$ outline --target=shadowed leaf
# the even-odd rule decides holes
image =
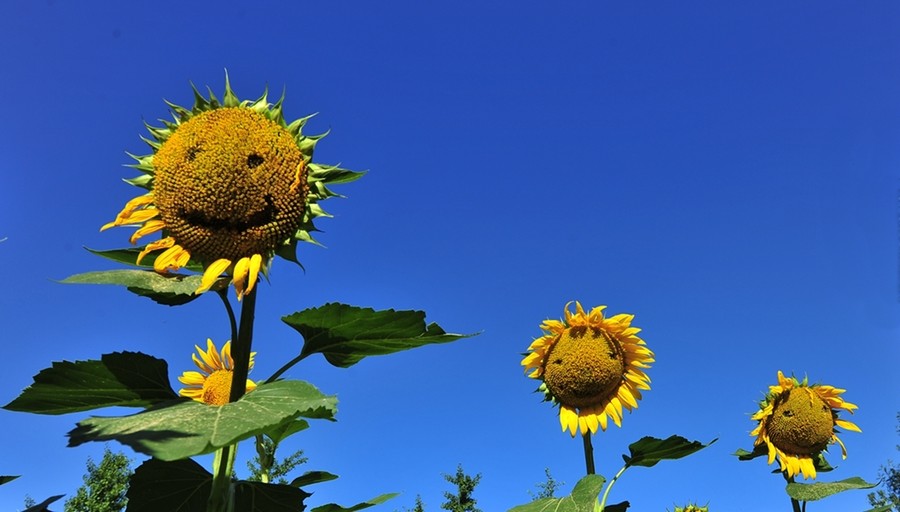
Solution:
[[[299,477],[295,478],[290,484],[291,486],[298,487],[334,480],[338,478],[338,475],[323,471],[311,471],[305,473]]]
[[[320,307],[309,309],[283,317],[283,321],[299,332],[305,338],[300,359],[319,352],[333,365],[346,368],[351,366],[368,356],[389,354],[429,344],[449,342],[474,335],[450,334],[434,323],[426,325],[424,311],[414,311],[376,310],[334,303],[330,303]]]
[[[51,367],[43,370],[34,376],[34,383],[23,391],[17,398],[3,407],[9,410],[45,414],[62,414],[112,406],[126,406],[145,407],[178,397],[169,385],[167,362],[139,352],[117,352],[101,356],[101,360],[54,362]]]
[[[57,495],[48,498],[42,502],[32,506],[22,511],[23,512],[48,512],[48,506],[52,503],[62,498],[65,495]]]
[[[718,439],[714,439],[705,445],[697,441],[690,441],[680,436],[674,435],[664,440],[648,436],[643,438],[629,446],[630,456],[624,455],[622,456],[627,466],[635,466],[652,467],[662,460],[674,460],[690,455],[714,443]]]
[[[129,512],[157,512],[161,511],[182,512],[205,511],[212,486],[212,475],[195,461],[188,459],[168,462],[155,459],[149,459],[140,465],[131,477],[127,493]]]
[[[14,480],[20,477],[19,475],[14,475],[16,476],[0,476],[0,485],[2,485]]]

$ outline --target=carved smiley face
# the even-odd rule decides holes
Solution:
[[[194,257],[205,262],[226,258],[232,261],[255,254],[269,254],[294,233],[302,222],[309,190],[304,158],[289,131],[257,112],[248,108],[235,107],[216,109],[201,113],[180,125],[160,147],[152,159],[155,172],[154,191],[155,203],[170,235]]]

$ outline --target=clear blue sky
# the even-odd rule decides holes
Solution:
[[[113,287],[65,286],[52,280],[113,266],[81,249],[125,247],[129,230],[98,231],[136,191],[119,180],[134,175],[124,152],[145,153],[143,122],[169,117],[163,100],[191,104],[190,82],[222,94],[225,67],[240,98],[256,98],[267,83],[276,95],[286,87],[285,114],[292,119],[317,111],[311,131],[333,130],[317,149],[316,160],[371,172],[362,180],[339,189],[350,198],[325,203],[335,217],[319,223],[326,248],[302,247],[306,273],[280,259],[260,292],[254,376],[264,378],[299,351],[300,339],[279,317],[332,300],[378,308],[423,309],[450,332],[484,332],[476,338],[365,361],[348,370],[334,369],[321,358],[308,359],[289,373],[340,397],[338,423],[318,423],[284,447],[305,450],[309,468],[337,472],[341,479],[318,486],[308,504],[355,503],[386,491],[404,494],[379,510],[411,506],[417,493],[434,512],[457,464],[484,475],[476,495],[483,511],[496,512],[524,502],[548,466],[568,490],[584,472],[580,441],[560,432],[555,411],[533,392],[518,363],[543,319],[559,317],[570,299],[633,314],[658,361],[648,373],[654,382],[636,411],[595,439],[598,473],[613,476],[629,443],[645,435],[720,441],[688,459],[628,470],[610,500],[630,499],[635,511],[654,511],[695,499],[717,510],[786,510],[782,483],[761,460],[739,463],[729,453],[752,445],[750,415],[779,369],[846,389],[863,433],[842,433],[850,458],[830,455],[838,470],[821,479],[875,478],[878,465],[895,457],[900,321],[898,222],[900,183],[900,4],[889,1],[849,2],[384,2],[132,3],[50,1],[5,1],[0,8],[0,239],[0,266],[4,271],[1,403],[11,401],[51,360],[85,360],[118,350],[140,350],[169,360],[171,380],[189,367],[193,345],[211,337],[219,344],[229,335],[220,304],[212,296],[173,310]],[[0,488],[1,510],[21,509],[22,498],[75,492],[88,456],[100,457],[102,444],[66,449],[65,433],[86,415],[50,417],[0,411],[0,473],[24,476]],[[865,510],[865,492],[856,491],[810,507],[811,511]]]

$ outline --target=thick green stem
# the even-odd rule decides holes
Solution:
[[[584,454],[586,466],[586,471],[589,476],[595,474],[595,468],[593,450],[590,432],[585,432],[583,436]]]
[[[228,313],[232,331],[232,343],[231,354],[234,362],[229,402],[234,402],[240,399],[246,392],[246,382],[249,372],[249,364],[251,351],[256,299],[256,288],[244,296],[239,324],[235,327],[234,313],[226,296],[222,297]],[[208,504],[208,512],[232,512],[234,506],[232,492],[231,481],[237,445],[221,447],[216,453],[214,460],[214,475],[212,488]]]
[[[799,501],[791,497],[792,512],[804,512],[801,510],[801,506]],[[795,481],[793,477],[788,477],[786,473],[782,473],[786,480],[788,484],[793,483]],[[805,502],[803,508],[805,510]]]
[[[233,512],[233,501],[231,491],[231,478],[236,452],[236,446],[225,446],[215,452],[213,464],[214,471],[213,482],[207,508],[207,512]]]
[[[630,466],[627,464],[621,468],[607,485],[602,497],[600,504],[600,511],[603,511],[609,494],[612,487],[618,479],[624,472]]]

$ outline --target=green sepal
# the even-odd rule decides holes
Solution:
[[[476,335],[447,333],[436,323],[426,324],[424,311],[396,311],[392,309],[380,311],[337,303],[330,303],[320,307],[309,309],[286,316],[281,319],[301,334],[305,340],[298,361],[315,353],[322,353],[333,366],[348,368],[368,356],[389,354],[430,344],[445,343]]]
[[[809,484],[792,482],[787,484],[786,489],[787,494],[792,498],[799,501],[816,501],[844,491],[858,489],[869,489],[879,485],[876,483],[870,483],[865,481],[859,477],[852,477],[846,479],[834,482],[817,482]]]
[[[23,512],[50,512],[48,508],[51,503],[55,502],[64,497],[64,495],[56,495],[48,498],[41,502],[22,511]]]
[[[742,461],[746,461],[754,459],[758,457],[768,456],[768,449],[765,444],[755,445],[752,451],[748,451],[743,449],[739,449],[732,454],[738,457],[738,459]]]
[[[162,274],[149,270],[120,269],[115,270],[87,272],[67,277],[60,282],[66,284],[103,284],[124,286],[129,291],[137,295],[147,297],[160,304],[173,306],[186,304],[200,297],[194,292],[200,287],[202,275]]]
[[[602,475],[587,475],[576,483],[571,494],[561,498],[545,498],[511,508],[508,512],[593,512],[597,503],[598,496],[606,480]]]
[[[151,174],[147,174],[132,178],[126,178],[122,180],[136,187],[142,188],[148,190],[152,190],[153,186],[154,178]]]
[[[333,503],[313,508],[311,512],[354,512],[368,508],[385,502],[399,495],[399,493],[386,493],[364,502],[359,503],[350,507],[344,507]]]
[[[291,481],[290,485],[296,487],[300,487],[314,484],[334,480],[340,477],[337,475],[323,471],[309,471]]]
[[[5,476],[0,476],[0,485],[2,485],[12,481],[20,477],[20,475],[11,476],[9,475],[3,475]]]
[[[334,420],[337,398],[323,394],[311,384],[302,381],[286,380],[261,385],[235,402],[216,407],[191,400],[163,402],[141,413],[119,417],[92,417],[78,423],[78,427],[69,432],[69,446],[77,446],[86,442],[115,440],[139,452],[164,460],[170,461],[212,452],[217,449],[269,431],[276,427],[299,417]]]
[[[16,399],[3,407],[8,410],[52,415],[78,412],[111,406],[146,407],[178,397],[169,385],[167,362],[139,352],[116,352],[101,356],[100,360],[54,362],[51,367],[43,370],[33,377],[34,383],[23,391]]]
[[[638,441],[629,445],[630,456],[623,453],[622,457],[627,466],[633,466],[652,467],[662,460],[673,460],[683,458],[711,445],[716,442],[717,438],[706,444],[702,444],[698,441],[689,441],[681,436],[673,435],[664,440],[648,436],[642,438]]]

